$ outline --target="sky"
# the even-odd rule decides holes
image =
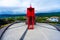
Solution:
[[[32,6],[33,8],[34,6],[35,10],[36,13],[41,12],[56,12],[60,11],[60,0],[0,0],[0,12],[3,11],[10,11],[17,12],[26,13],[26,9],[30,6],[31,3]]]

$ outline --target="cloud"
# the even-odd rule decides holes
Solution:
[[[36,12],[46,12],[56,9],[60,9],[60,0],[0,0],[0,7],[15,7],[20,9],[14,9],[11,11],[16,12],[14,11],[20,12],[24,12],[25,13],[26,12],[26,8],[30,6],[30,2],[33,8],[34,7]]]
[[[1,0],[0,3],[0,8],[1,6],[4,7],[26,7],[30,5],[30,0],[19,0],[21,1],[17,0]]]
[[[15,7],[19,6],[20,3],[16,0],[1,0],[0,3],[0,8],[1,6],[4,7]]]

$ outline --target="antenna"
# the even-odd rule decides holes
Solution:
[[[30,8],[32,8],[31,1],[31,0],[30,1]]]

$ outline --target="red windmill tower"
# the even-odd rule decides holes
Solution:
[[[34,29],[35,19],[35,10],[36,9],[32,8],[31,4],[29,8],[27,8],[27,13],[26,18],[27,16],[27,22],[26,22],[28,25],[28,29]]]

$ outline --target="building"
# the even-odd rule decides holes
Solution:
[[[48,21],[53,22],[59,22],[59,17],[51,17],[47,19]]]
[[[34,29],[35,19],[35,10],[36,9],[32,8],[31,4],[29,8],[27,8],[27,15],[26,13],[27,22],[26,22],[28,25],[28,29]]]

